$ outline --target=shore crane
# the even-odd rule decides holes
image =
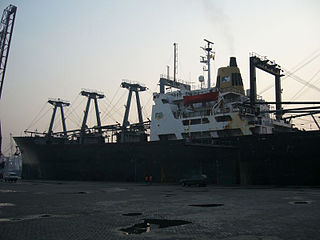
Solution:
[[[3,87],[8,58],[9,52],[12,36],[14,25],[17,8],[17,7],[13,5],[9,5],[8,7],[4,9],[0,25],[0,100],[2,99],[1,98]],[[0,124],[0,156],[2,155],[1,148],[2,143],[1,126],[1,121]]]

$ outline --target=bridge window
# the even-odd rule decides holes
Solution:
[[[219,122],[227,122],[232,120],[231,116],[227,115],[222,115],[224,116],[219,116],[215,117],[216,121]]]
[[[191,125],[204,124],[209,123],[209,119],[207,118],[202,118],[197,119],[193,119],[187,120],[183,120],[183,125]]]

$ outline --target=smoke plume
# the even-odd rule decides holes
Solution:
[[[234,38],[231,30],[230,23],[231,21],[229,16],[225,13],[224,9],[216,4],[215,1],[207,0],[202,0],[203,5],[206,17],[207,17],[210,22],[213,26],[213,31],[223,37],[229,49],[231,55],[235,53],[234,44]]]

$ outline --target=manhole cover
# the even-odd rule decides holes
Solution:
[[[176,220],[158,219],[144,219],[144,222],[142,223],[135,224],[132,226],[127,228],[123,228],[119,230],[121,231],[128,235],[131,234],[141,234],[145,232],[150,232],[154,227],[154,229],[171,227],[173,226],[177,226],[182,225],[189,224],[192,222],[181,220]]]
[[[125,216],[139,216],[143,214],[141,213],[126,213],[121,215]]]
[[[224,204],[192,204],[188,206],[199,207],[215,207],[224,206]]]

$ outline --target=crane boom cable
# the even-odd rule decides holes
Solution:
[[[120,110],[123,108],[121,107],[117,109],[114,109],[115,114],[116,112],[121,118],[123,116],[122,112]],[[105,104],[109,104],[107,105],[109,109],[110,106],[114,108],[116,106],[113,106],[111,102],[109,103],[106,102]],[[107,99],[106,100],[107,102]]]
[[[50,107],[46,112],[42,114],[38,120],[34,122],[35,123],[31,126],[29,126],[26,130],[30,129],[32,126],[36,124],[45,116],[46,116],[46,115],[51,109]]]
[[[80,118],[79,115],[78,115],[76,114],[76,110],[85,100],[85,98],[83,98],[78,105],[74,108],[72,108],[71,112],[69,112],[66,116],[67,119],[71,114],[75,113],[75,115],[79,116],[77,117]]]
[[[115,121],[115,120],[109,113],[108,115],[110,107],[112,107],[112,105],[107,101],[109,101],[108,99],[104,99],[104,101],[102,101],[103,106],[105,106],[105,108],[106,108],[101,117],[102,122],[103,121],[107,119],[107,117],[108,117]]]
[[[71,103],[75,103],[78,99],[80,96],[80,94],[77,94],[73,100],[72,99]],[[68,107],[65,113],[67,115],[69,115],[72,109],[71,108],[71,104],[69,108]]]
[[[70,104],[69,109],[70,107],[70,111],[67,113],[65,118],[68,119],[70,119],[70,117],[73,117],[73,121],[74,119],[77,123],[77,125],[80,125],[82,120],[81,121],[81,117],[77,114],[76,109],[74,109]]]
[[[37,118],[38,118],[41,113],[42,115],[42,112],[45,108],[47,105],[47,103],[44,103],[38,114],[36,115],[35,116],[27,128],[28,129],[33,126],[35,121],[39,121],[38,120]]]
[[[113,121],[117,121],[116,120],[113,116],[108,114],[108,109],[110,106],[111,105],[107,102],[107,98],[104,102],[103,100],[102,102],[106,108],[106,109],[102,117],[101,118],[102,122],[103,121],[108,117],[112,119]]]
[[[103,115],[103,118],[100,119],[103,121],[108,117],[111,118],[114,122],[118,121],[111,115],[109,115],[107,110],[106,110]],[[110,107],[106,104],[108,103],[102,102],[108,107]]]
[[[320,56],[320,52],[318,53],[314,56],[313,56],[314,54],[315,53],[311,54],[312,58],[305,62],[300,66],[295,69],[290,73],[291,75],[295,73],[304,67],[312,62]],[[261,95],[272,88],[273,87],[273,83],[272,85],[270,85],[264,89],[258,94]],[[290,76],[284,76],[281,80],[283,81],[284,80],[288,78]],[[315,51],[317,52],[320,50]]]
[[[296,93],[293,97],[292,99],[294,100],[301,96],[303,94],[304,90],[306,87],[306,85],[304,85],[300,90],[296,92]],[[312,83],[316,81],[312,81],[317,78],[315,78],[320,72],[320,68],[310,79],[308,82],[308,83],[312,84],[314,84]],[[317,80],[319,80],[318,78]]]
[[[284,70],[288,77],[290,77],[298,82],[302,84],[318,91],[319,92],[320,92],[320,88],[316,86],[313,84],[309,83],[309,82],[304,80],[298,76],[293,73],[290,72],[282,68]]]
[[[126,94],[126,92],[123,92],[123,93],[118,100],[108,112],[104,114],[110,114],[113,109],[114,111],[115,106],[120,102],[120,99],[121,101]]]

